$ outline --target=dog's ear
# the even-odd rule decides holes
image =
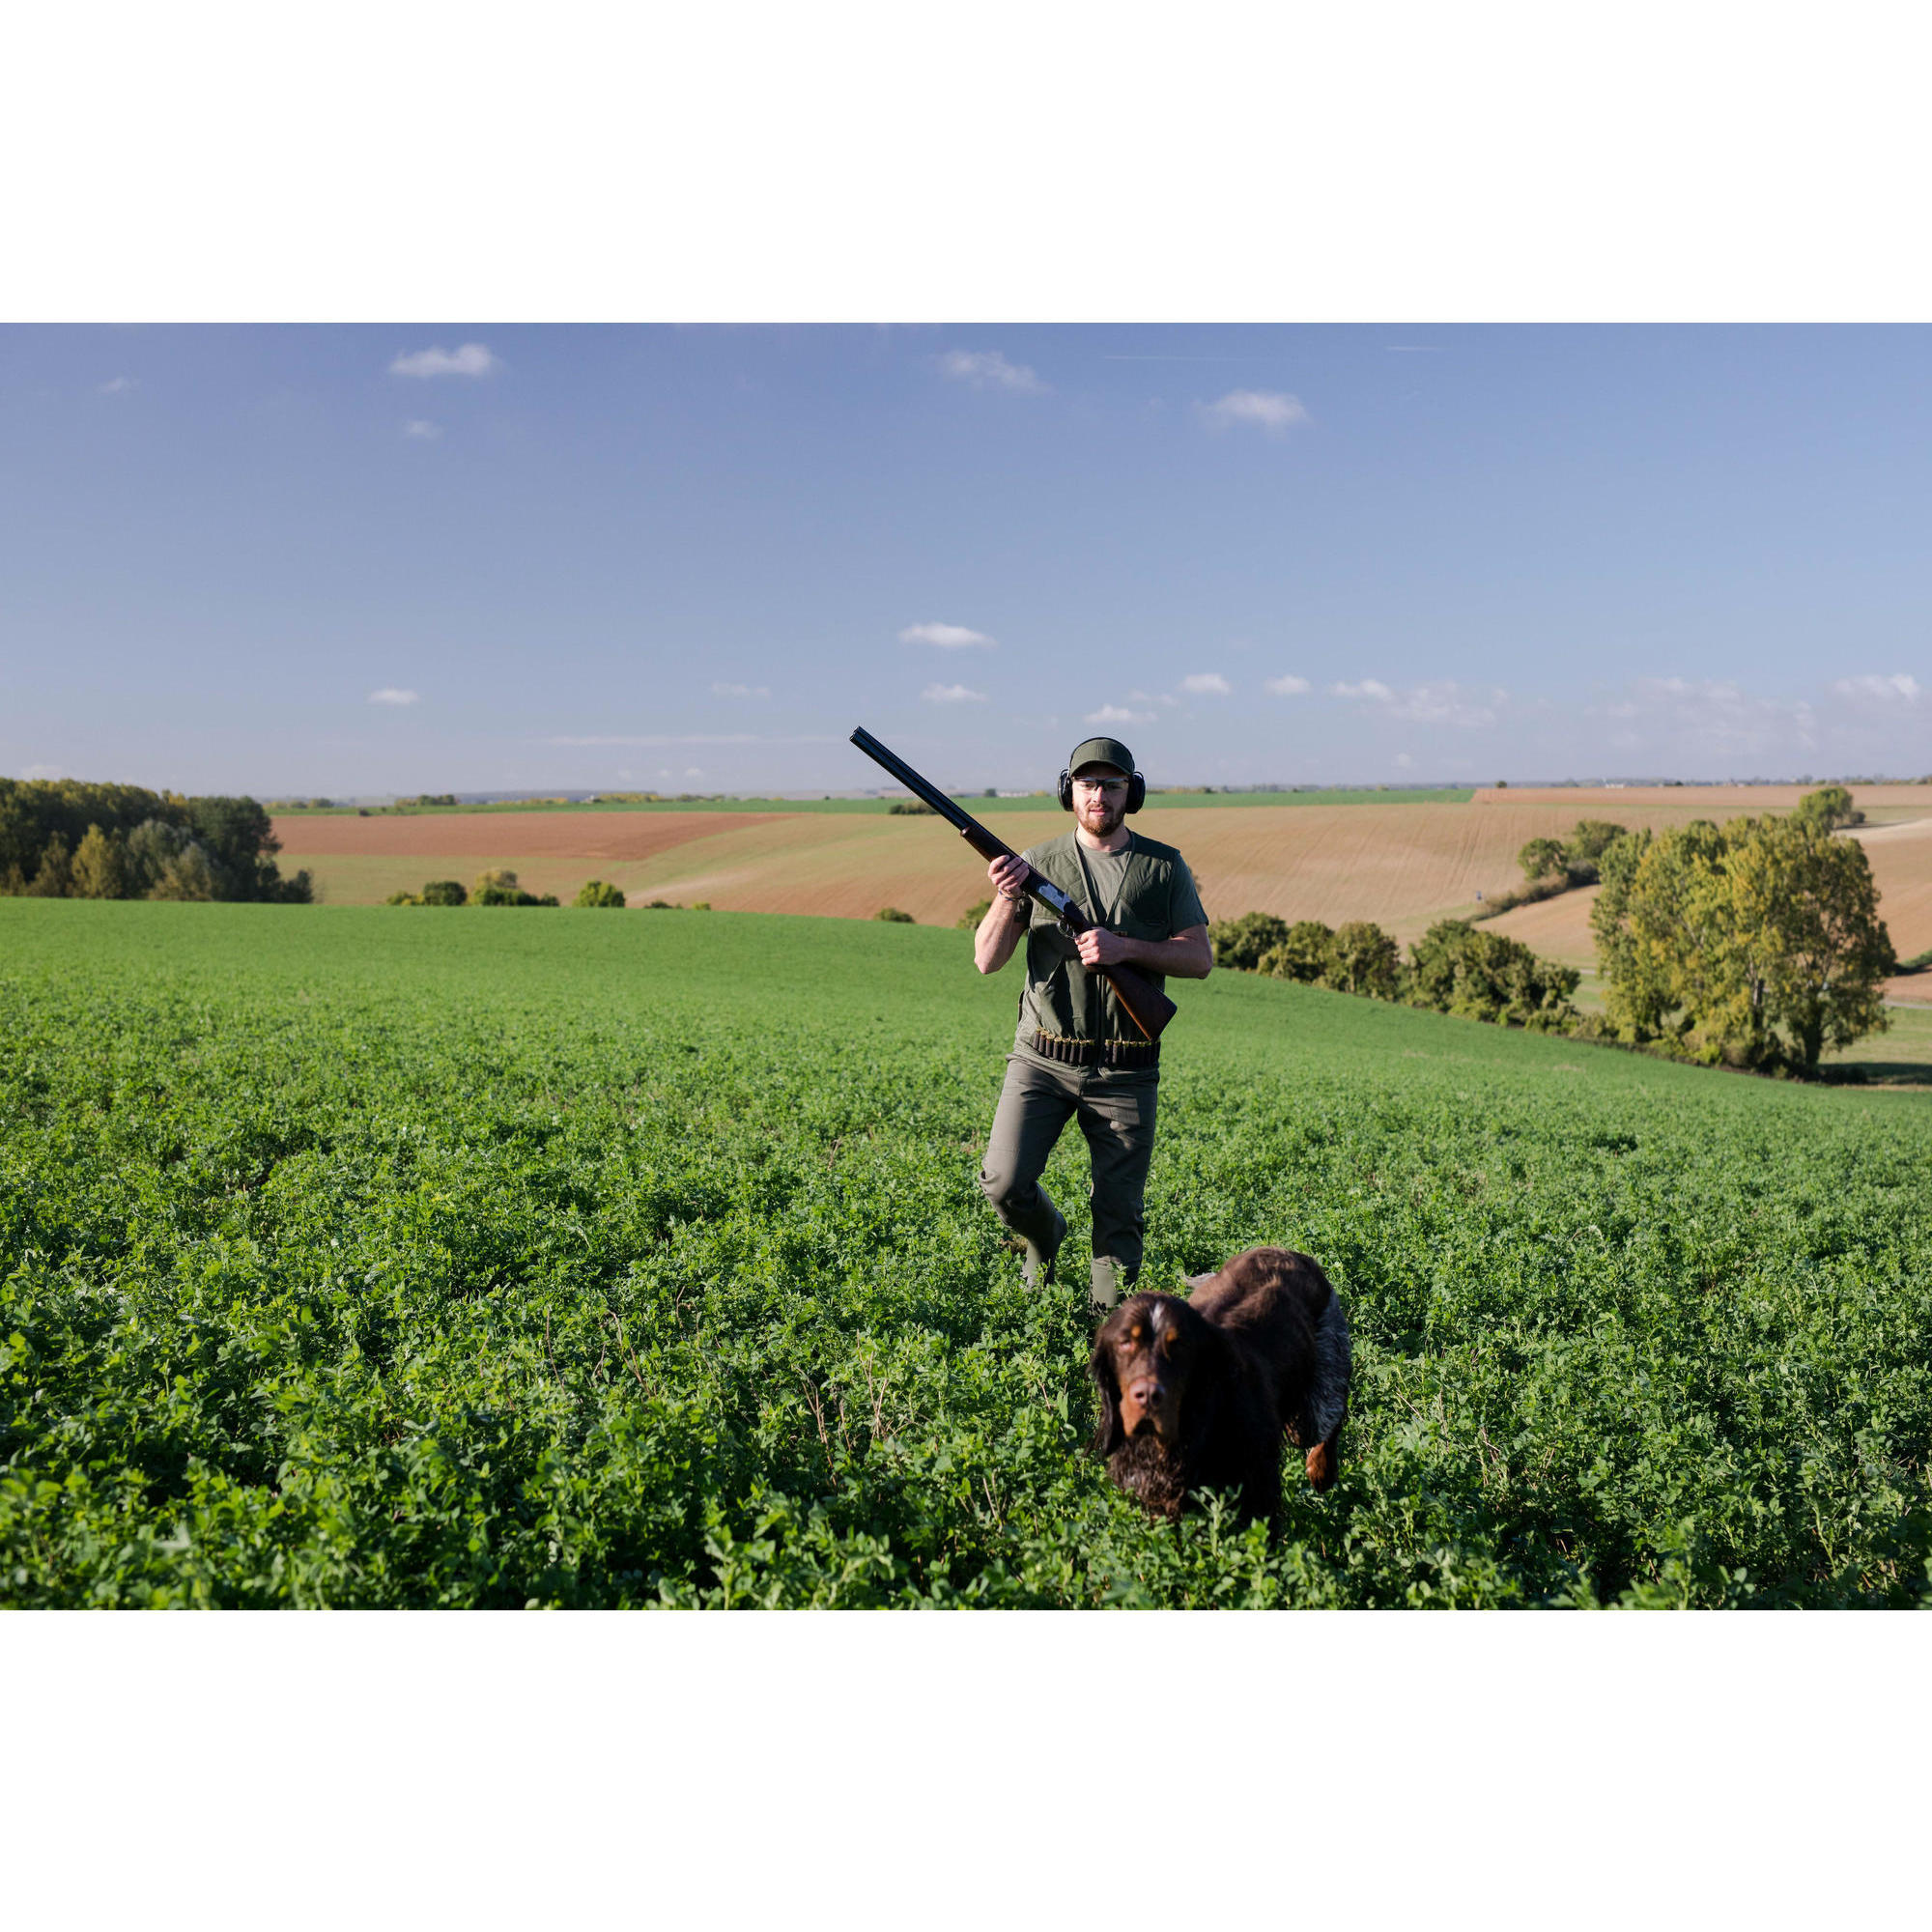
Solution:
[[[1109,1458],[1125,1444],[1125,1436],[1121,1422],[1119,1393],[1113,1358],[1113,1321],[1109,1320],[1095,1336],[1090,1359],[1090,1367],[1097,1394],[1096,1425],[1092,1442],[1093,1452],[1103,1460]]]
[[[1189,1444],[1202,1442],[1211,1430],[1223,1397],[1236,1371],[1227,1339],[1220,1327],[1189,1307],[1185,1327],[1191,1354],[1179,1424],[1181,1440]]]

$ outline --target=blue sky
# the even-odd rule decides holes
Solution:
[[[268,795],[570,786],[739,790],[859,787],[873,774],[843,738],[860,722],[948,784],[1045,784],[1073,742],[1097,727],[1126,738],[1153,782],[1320,782],[1930,771],[1932,333],[1890,327],[0,327],[0,770]]]

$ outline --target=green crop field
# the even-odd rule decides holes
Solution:
[[[0,1592],[13,1605],[1904,1605],[1926,1599],[1932,1540],[1932,1104],[1922,1093],[1798,1087],[1718,1074],[1235,974],[1178,987],[1151,1202],[1150,1286],[1170,1287],[1249,1243],[1288,1243],[1321,1259],[1348,1302],[1357,1352],[1341,1483],[1318,1498],[1293,1475],[1275,1542],[1212,1511],[1173,1528],[1148,1521],[1089,1455],[1084,1285],[1030,1296],[975,1183],[1017,984],[973,975],[964,933],[753,915],[302,908],[8,899],[0,915]],[[1084,1238],[1082,1146],[1071,1132],[1047,1178]]]

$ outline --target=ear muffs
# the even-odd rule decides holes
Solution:
[[[1144,807],[1146,793],[1146,781],[1144,776],[1137,771],[1130,775],[1125,809],[1126,813],[1136,812]],[[1058,777],[1057,789],[1062,809],[1069,812],[1073,811],[1072,793],[1072,777],[1070,771],[1064,768]]]

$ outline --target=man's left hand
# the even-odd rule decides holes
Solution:
[[[1075,943],[1082,962],[1086,967],[1108,966],[1125,962],[1127,958],[1127,944],[1122,938],[1103,928],[1094,927],[1078,934]]]

